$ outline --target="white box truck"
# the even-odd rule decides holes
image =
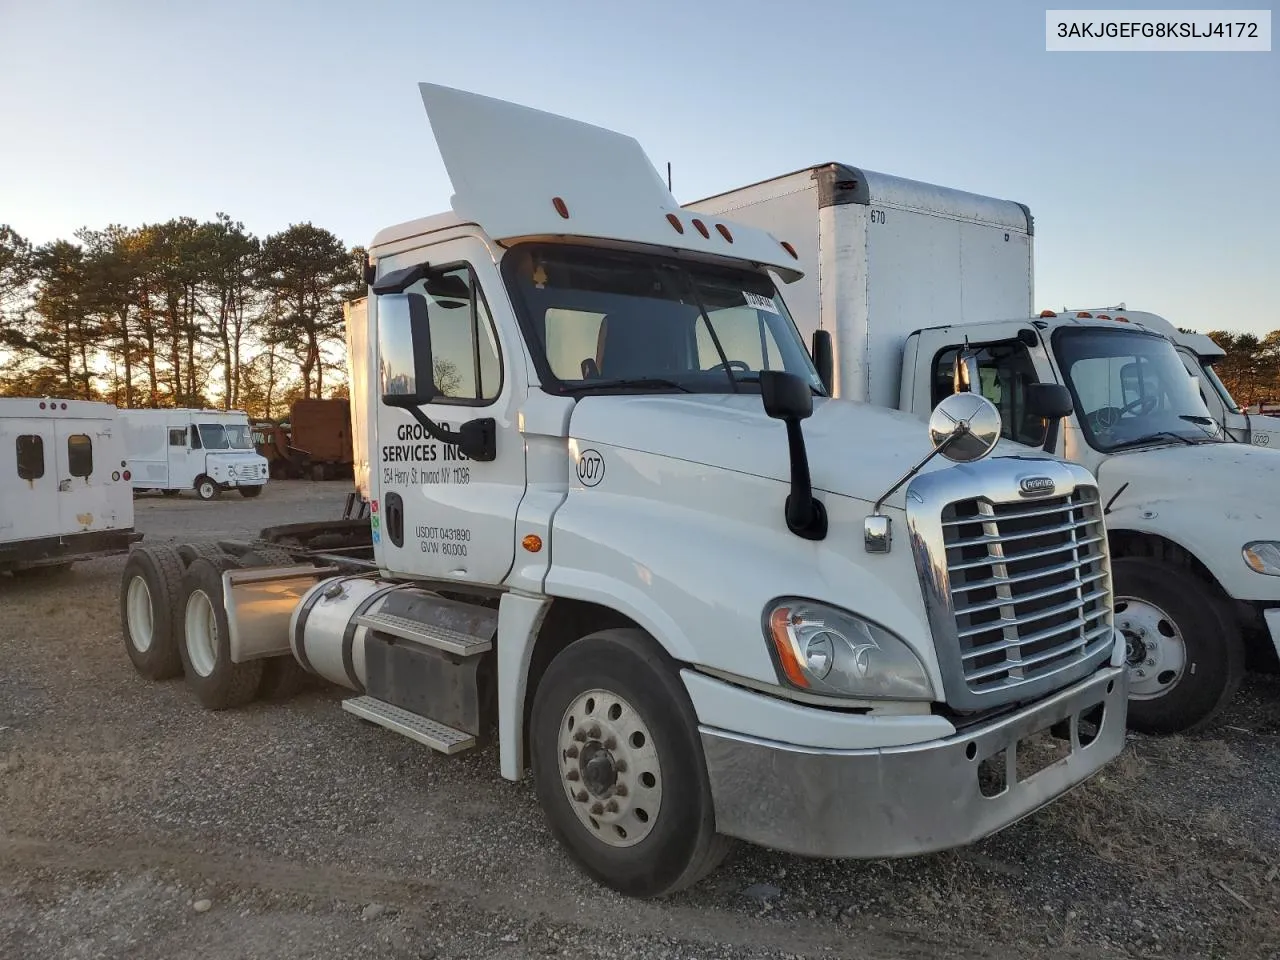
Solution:
[[[135,531],[130,479],[114,406],[105,403],[47,398],[0,398],[0,571],[20,575],[62,572],[76,561],[125,552],[143,536]]]
[[[194,490],[200,499],[208,501],[219,497],[223,491],[237,490],[243,497],[252,498],[260,495],[268,479],[268,461],[256,451],[247,414],[242,411],[177,408],[173,409],[130,409],[121,411],[133,487],[136,491],[157,490],[174,497],[185,490]]]
[[[420,90],[455,193],[450,212],[382,229],[369,245],[368,296],[347,310],[357,475],[371,506],[369,519],[266,530],[258,542],[135,549],[121,579],[125,647],[144,676],[183,675],[204,706],[224,709],[277,689],[294,665],[352,690],[345,710],[449,755],[497,738],[501,775],[516,781],[528,770],[555,835],[592,877],[633,896],[653,896],[689,885],[715,867],[733,837],[813,857],[896,857],[961,846],[1013,823],[1090,776],[1123,749],[1127,677],[1111,612],[1109,563],[1101,502],[1087,470],[1035,450],[991,455],[1000,429],[994,405],[973,393],[943,401],[927,432],[913,416],[830,399],[768,272],[796,275],[794,257],[764,230],[682,212],[638,144],[628,136],[488,98],[426,84]],[[1046,756],[1033,745],[1040,733],[1056,748]]]
[[[1280,505],[1273,452],[1224,441],[1171,342],[1161,332],[1113,317],[1033,315],[1033,221],[1027,206],[831,162],[685,205],[689,212],[728,217],[770,232],[792,245],[805,276],[783,294],[802,334],[815,338],[815,352],[833,354],[835,395],[927,417],[939,400],[969,382],[1000,408],[1005,440],[1062,455],[1096,475],[1108,519],[1118,625],[1125,635],[1130,676],[1129,724],[1148,733],[1187,730],[1208,722],[1231,697],[1243,673],[1247,653],[1267,664],[1280,648]]]

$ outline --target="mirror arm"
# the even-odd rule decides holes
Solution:
[[[480,418],[465,422],[458,431],[445,430],[424,414],[418,406],[404,407],[432,438],[440,442],[458,446],[461,452],[470,459],[480,461],[493,461],[496,457],[496,421],[492,418]]]
[[[1059,431],[1060,418],[1046,418],[1046,437],[1042,449],[1046,452],[1051,454],[1055,452]]]
[[[784,421],[787,432],[791,470],[791,491],[784,504],[784,512],[789,532],[806,539],[823,540],[827,534],[828,520],[824,505],[813,494],[806,449],[800,419],[788,418]]]
[[[956,429],[934,448],[920,461],[912,467],[887,490],[875,503],[873,507],[873,516],[879,516],[882,505],[889,497],[913,477],[936,456],[944,452],[954,440],[968,432],[967,424],[962,423],[957,425]]]

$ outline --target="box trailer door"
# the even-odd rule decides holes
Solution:
[[[52,420],[6,420],[0,430],[0,543],[36,539],[58,535],[59,529],[58,477],[55,459],[55,437]]]
[[[111,442],[111,428],[101,421],[57,420],[55,424],[54,455],[53,462],[57,464],[58,511],[61,531],[65,533],[108,529],[116,525],[115,509],[110,495],[111,473],[120,466]]]

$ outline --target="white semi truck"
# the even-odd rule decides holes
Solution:
[[[109,403],[47,398],[0,398],[0,571],[20,575],[44,575],[65,571],[76,561],[126,552],[143,535],[134,531],[133,501],[116,408]]]
[[[1015,822],[1093,774],[1123,749],[1126,701],[1123,645],[1113,624],[1107,543],[1097,487],[1085,469],[1034,450],[996,450],[1000,416],[976,394],[945,399],[925,431],[915,417],[830,399],[768,272],[795,277],[795,255],[762,229],[683,213],[633,138],[500,101],[426,84],[420,90],[455,191],[451,212],[383,229],[369,246],[368,297],[347,310],[357,480],[370,504],[370,518],[265,530],[260,540],[136,549],[122,576],[122,622],[128,654],[146,677],[184,676],[205,707],[223,709],[290,685],[299,668],[352,690],[345,710],[449,755],[497,739],[500,775],[518,781],[528,769],[554,833],[589,874],[630,896],[654,896],[689,885],[715,867],[733,837],[813,857],[896,857],[964,845]]]
[[[815,355],[833,354],[835,395],[926,417],[941,399],[970,384],[999,407],[1005,440],[1059,454],[1098,477],[1111,546],[1117,620],[1127,643],[1131,727],[1148,732],[1184,731],[1208,722],[1235,693],[1249,653],[1265,665],[1280,647],[1280,504],[1273,451],[1225,441],[1170,341],[1160,331],[1105,315],[1033,313],[1033,219],[1025,206],[831,162],[685,205],[691,213],[724,216],[771,232],[792,244],[805,275],[783,294],[802,334],[814,337]]]

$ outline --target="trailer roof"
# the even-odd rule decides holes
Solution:
[[[58,416],[100,419],[110,419],[116,416],[117,408],[113,405],[105,402],[43,397],[44,398],[0,398],[0,417],[19,417]]]
[[[804,168],[687,203],[685,207],[690,208],[721,199],[744,190],[755,189],[793,179],[812,182],[819,192],[819,207],[846,204],[880,204],[959,219],[1001,225],[1030,235],[1034,235],[1034,221],[1028,205],[869,170],[838,162],[829,162]]]

